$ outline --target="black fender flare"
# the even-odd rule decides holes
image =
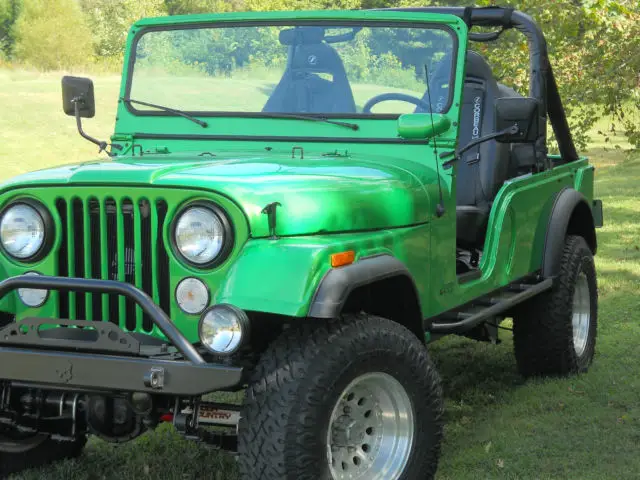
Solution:
[[[416,299],[419,299],[416,286],[413,277],[404,264],[396,258],[387,254],[384,254],[361,259],[350,265],[332,269],[322,278],[313,298],[308,313],[309,317],[325,319],[338,318],[351,292],[360,287],[382,280],[399,276],[407,277],[412,285]]]
[[[583,236],[594,254],[596,253],[597,247],[593,214],[588,201],[583,194],[572,188],[567,187],[558,193],[553,204],[548,223],[544,244],[541,274],[545,279],[556,275],[567,234],[575,234]]]

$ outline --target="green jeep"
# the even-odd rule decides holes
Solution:
[[[594,356],[597,323],[596,228],[602,224],[602,203],[593,199],[594,169],[575,149],[539,27],[527,15],[505,8],[410,8],[394,10],[248,13],[155,18],[138,21],[129,33],[114,134],[107,144],[84,133],[81,118],[95,115],[93,84],[87,78],[63,78],[63,110],[76,118],[79,133],[111,158],[25,174],[0,188],[0,316],[0,468],[2,475],[80,453],[89,434],[114,442],[128,441],[166,421],[186,436],[238,454],[239,475],[245,479],[354,479],[377,480],[433,478],[437,467],[443,431],[443,392],[425,344],[450,333],[496,343],[501,320],[512,316],[516,362],[523,376],[572,374],[586,371]],[[527,97],[496,81],[485,58],[469,48],[471,42],[491,42],[512,26],[527,35],[530,52],[530,88]],[[215,393],[245,390],[243,405],[221,402]],[[560,155],[547,154],[547,121],[555,132]]]

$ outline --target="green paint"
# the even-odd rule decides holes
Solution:
[[[121,92],[124,96],[134,35],[148,27],[278,20],[367,20],[387,25],[400,22],[439,24],[453,30],[458,42],[452,107],[445,113],[434,115],[414,114],[382,119],[356,117],[347,120],[360,126],[357,131],[328,124],[287,119],[207,117],[207,128],[175,116],[136,116],[120,102],[112,141],[124,146],[116,157],[29,173],[8,181],[0,188],[0,208],[21,197],[36,198],[50,209],[55,222],[55,240],[51,253],[35,264],[25,266],[0,253],[0,274],[4,278],[34,270],[50,276],[60,273],[59,252],[62,245],[62,220],[55,202],[65,199],[68,219],[74,217],[73,200],[77,199],[88,213],[93,202],[113,201],[118,209],[133,204],[132,222],[126,226],[122,215],[117,215],[117,230],[130,229],[133,241],[128,247],[120,234],[114,244],[119,266],[113,270],[106,241],[94,249],[95,263],[87,251],[68,261],[67,270],[73,276],[82,268],[85,275],[129,281],[139,287],[145,284],[146,257],[152,259],[150,294],[156,302],[168,301],[170,317],[189,339],[196,342],[198,317],[180,312],[172,296],[179,281],[188,276],[200,277],[209,286],[213,303],[227,302],[245,309],[304,318],[321,279],[330,269],[330,254],[354,249],[357,259],[385,253],[400,258],[414,278],[424,318],[464,303],[540,268],[545,230],[554,195],[568,185],[580,190],[590,202],[593,197],[593,169],[585,159],[538,174],[506,181],[493,203],[481,266],[482,278],[460,285],[456,279],[455,208],[457,167],[442,169],[440,154],[456,147],[467,36],[467,26],[457,17],[407,12],[324,11],[320,12],[259,12],[146,19],[136,23],[129,34]],[[212,270],[199,270],[184,264],[170,248],[170,222],[185,204],[197,199],[213,201],[226,211],[234,227],[235,242],[228,260]],[[0,309],[16,313],[19,320],[29,316],[59,317],[59,296],[53,291],[45,305],[38,309],[25,308],[12,294],[0,302]],[[92,228],[86,221],[75,236],[69,228],[66,243],[72,251],[76,242],[91,243]],[[271,202],[278,202],[276,238],[270,238],[267,216],[261,210]],[[153,207],[147,225],[138,202],[167,203],[165,223]],[[157,267],[164,246],[168,256],[168,273],[164,287],[159,280]],[[434,212],[438,201],[438,170],[443,191],[445,214],[438,218]],[[95,228],[105,233],[109,227],[104,207],[95,220]],[[240,136],[236,139],[196,139],[188,137],[201,134]],[[182,135],[178,138],[143,139],[139,133]],[[96,298],[86,297],[83,307],[92,319]],[[127,328],[124,300],[119,301],[119,324]],[[100,316],[109,313],[108,296],[101,296]],[[144,318],[138,310],[130,320],[139,331]],[[72,295],[68,316],[79,315]],[[137,267],[130,279],[125,257]],[[397,142],[398,138],[431,140],[422,142]],[[361,139],[379,139],[387,143],[361,143]],[[242,136],[273,137],[256,141]],[[305,140],[286,140],[291,133]],[[145,244],[146,227],[153,241]]]
[[[414,113],[401,115],[398,120],[398,132],[399,136],[405,139],[429,139],[444,133],[449,129],[451,125],[449,120],[446,116],[439,114]]]

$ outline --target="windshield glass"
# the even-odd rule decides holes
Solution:
[[[453,35],[448,29],[435,27],[375,26],[350,26],[337,25],[239,26],[152,30],[141,35],[135,45],[135,60],[129,94],[131,99],[157,104],[189,112],[231,113],[256,115],[262,113],[319,114],[356,117],[363,114],[397,114],[429,111],[429,97],[434,112],[448,111],[455,44]],[[135,105],[137,111],[152,111],[150,107]],[[370,101],[383,94],[391,94],[379,101]]]

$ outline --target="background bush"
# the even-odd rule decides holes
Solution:
[[[12,39],[16,42],[13,46],[15,56],[25,63],[43,70],[65,69],[87,64],[92,55],[92,35],[85,21],[85,17],[75,0],[22,0],[20,7],[20,12],[12,28]]]

